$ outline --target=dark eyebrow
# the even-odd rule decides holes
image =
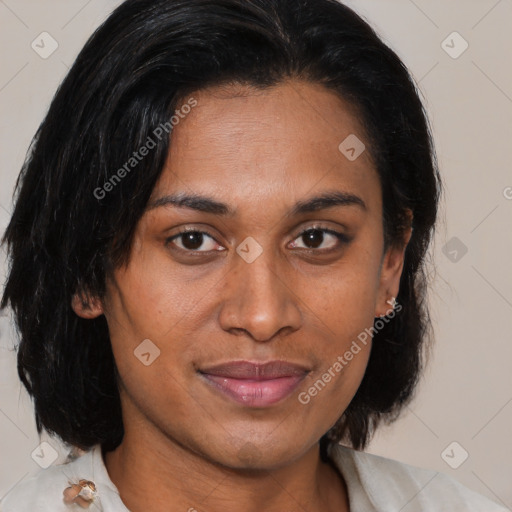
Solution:
[[[366,205],[362,198],[353,194],[339,191],[328,191],[316,196],[296,203],[287,215],[288,216],[292,216],[316,211],[339,206],[359,206],[363,211],[367,209]]]
[[[155,199],[148,205],[147,210],[170,205],[223,216],[233,216],[236,212],[226,204],[209,197],[193,194],[178,193],[180,194],[168,195]],[[328,191],[306,200],[298,201],[286,215],[288,217],[339,206],[350,206],[354,205],[366,210],[366,204],[360,197],[353,194],[339,191]]]
[[[167,195],[154,200],[148,204],[146,210],[150,210],[159,207],[171,205],[184,208],[187,208],[208,213],[225,216],[234,214],[234,211],[230,209],[228,205],[208,197],[195,194],[178,193],[173,195]]]

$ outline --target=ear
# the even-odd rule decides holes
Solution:
[[[389,246],[383,258],[380,274],[380,278],[376,304],[375,307],[375,316],[378,317],[387,314],[393,306],[388,301],[398,296],[401,275],[403,270],[405,251],[412,234],[412,216],[410,216],[410,222],[404,232],[402,241]]]
[[[80,317],[86,319],[91,319],[96,318],[104,313],[103,306],[99,298],[91,296],[87,293],[80,293],[78,292],[73,295],[71,302],[71,305],[74,312]]]

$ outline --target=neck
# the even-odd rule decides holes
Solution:
[[[302,510],[310,512],[349,512],[347,492],[344,480],[334,467],[321,461],[318,443],[288,466],[275,469],[253,470],[240,470],[219,465],[191,451],[166,437],[158,443],[154,437],[126,430],[122,443],[115,450],[104,455],[104,462],[111,479],[118,489],[124,503],[131,512],[142,512],[149,509],[155,512],[176,512],[206,510],[210,512],[276,512],[284,510]]]

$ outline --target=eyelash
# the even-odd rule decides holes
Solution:
[[[311,226],[298,233],[293,240],[295,240],[301,237],[305,234],[311,231],[320,231],[324,233],[330,234],[336,237],[341,245],[347,245],[351,240],[351,238],[344,234],[331,229],[318,226]],[[209,233],[210,232],[194,228],[185,228],[172,236],[165,240],[165,245],[168,246],[175,239],[187,233],[195,233],[204,234],[216,241],[215,237]],[[210,254],[216,252],[222,252],[217,250],[203,251],[198,251],[183,249],[180,247],[173,247],[176,250],[188,253],[186,254],[201,255]],[[322,249],[306,248],[298,248],[304,251],[322,253],[329,253],[339,249],[337,248]]]

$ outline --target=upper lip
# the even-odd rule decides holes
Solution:
[[[201,368],[200,373],[238,379],[267,380],[285,377],[304,375],[310,371],[310,369],[300,364],[279,360],[275,360],[262,363],[261,362],[239,361],[232,361],[202,369]]]

